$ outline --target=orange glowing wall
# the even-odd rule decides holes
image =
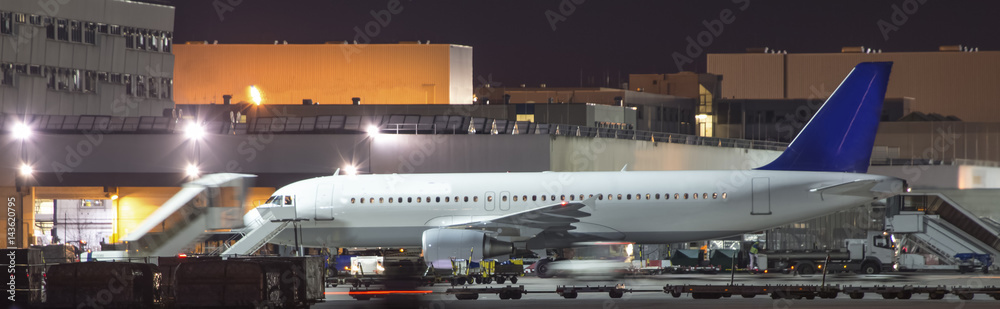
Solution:
[[[252,102],[248,89],[253,84],[262,92],[263,104],[302,104],[303,99],[310,99],[321,104],[352,104],[352,97],[360,97],[363,104],[448,104],[450,100],[450,44],[373,44],[369,45],[339,44],[290,45],[210,44],[174,45],[174,101],[178,104],[195,104],[222,103],[224,95],[233,95],[232,102]]]

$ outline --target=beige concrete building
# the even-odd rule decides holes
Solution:
[[[893,71],[886,96],[893,98],[911,97],[917,99],[913,111],[956,116],[965,121],[990,122],[1000,118],[1000,107],[996,103],[1000,93],[1000,87],[995,87],[1000,80],[1000,51],[964,52],[962,48],[943,46],[941,50],[954,50],[958,51],[906,52],[785,54],[748,53],[736,54],[709,54],[707,69],[709,73],[722,75],[725,80],[721,88],[725,98],[748,99],[799,99],[824,98],[834,91],[843,79],[857,63],[868,61],[894,61]]]

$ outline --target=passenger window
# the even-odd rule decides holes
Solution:
[[[693,199],[698,199],[699,195],[700,194],[694,193],[693,195]]]
[[[432,202],[431,201],[431,197],[427,196],[425,201],[428,203]]]
[[[607,197],[608,200],[613,200],[613,196],[612,194],[608,194]]]
[[[554,201],[556,200],[556,196],[555,195],[551,195],[551,200]]]
[[[689,194],[687,193],[684,194],[684,199],[688,199],[689,198]]]
[[[364,204],[365,202],[365,198],[361,198],[360,201],[361,204]]]
[[[525,203],[528,199],[526,195],[522,195],[522,201],[525,201]]]
[[[422,199],[421,197],[417,197],[417,198],[416,202],[419,203],[423,200]]]
[[[392,204],[394,199],[390,197],[389,199],[388,197],[388,201],[391,205]]]
[[[581,201],[585,200],[584,196],[585,195],[581,194],[580,193],[579,198]]]
[[[465,196],[464,198],[464,202],[468,202],[469,200],[468,196]]]
[[[507,202],[508,198],[505,194],[503,197],[502,195],[502,202]]]
[[[532,197],[532,201],[537,201],[537,195],[533,195]]]
[[[440,197],[436,197],[435,200],[435,202],[440,203],[440,199],[441,201]]]
[[[679,199],[679,194],[677,193],[674,194],[674,199]]]
[[[655,195],[655,199],[659,200],[660,198],[660,194],[658,193],[656,194]]]
[[[356,198],[351,198],[351,202],[353,205],[356,201]]]
[[[650,194],[647,193],[645,197],[647,200],[650,200]]]
[[[473,198],[473,202],[478,202],[478,196],[474,196]]]
[[[492,202],[493,200],[493,196],[487,196],[487,200],[488,202]]]
[[[595,195],[591,194],[587,197],[589,198],[593,198],[594,196]],[[582,200],[582,195],[581,198]]]
[[[445,202],[450,202],[450,197],[445,197]]]
[[[575,200],[575,196],[574,195],[570,195],[570,200],[573,201]]]
[[[412,203],[412,197],[407,197],[407,203]]]
[[[372,197],[373,198],[369,198],[369,203],[374,203],[374,198]]]
[[[514,195],[513,197],[513,201],[516,202],[518,201],[518,196]]]
[[[622,195],[620,194],[618,194],[617,197],[618,200],[622,200]]]
[[[565,201],[566,199],[565,195],[560,195],[560,199],[561,201]]]
[[[631,194],[627,194],[626,197],[627,200],[631,200]]]
[[[382,203],[384,203],[384,198],[380,197],[379,200],[380,205]]]
[[[599,200],[603,200],[603,195],[601,194],[599,194],[598,197]]]
[[[727,193],[725,192],[722,193],[722,198],[725,199],[727,198]]]
[[[542,201],[546,201],[547,197],[543,195],[542,194],[541,199]]]

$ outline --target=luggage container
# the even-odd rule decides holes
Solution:
[[[127,308],[150,308],[161,304],[157,291],[159,287],[160,276],[155,265],[139,263],[117,262],[89,262],[85,263],[58,264],[50,266],[47,273],[46,300],[42,306],[48,308],[76,308],[80,307]]]
[[[284,261],[216,260],[218,261],[199,261],[181,262],[174,271],[173,298],[173,305],[177,308],[245,307],[258,308],[293,308],[295,288],[289,284],[281,284],[281,274],[291,269],[292,263]]]

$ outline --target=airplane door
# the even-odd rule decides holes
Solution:
[[[501,197],[500,198],[500,202],[499,207],[501,211],[509,211],[510,209],[510,193],[505,191],[500,193]]]
[[[490,211],[491,211],[495,210],[496,206],[496,196],[495,192],[489,191],[491,192],[486,192],[484,200],[485,200],[485,210]]]
[[[771,215],[770,202],[769,178],[765,177],[752,178],[752,208],[751,215]]]
[[[317,186],[315,208],[314,206],[315,214],[315,219],[320,220],[333,220],[333,195],[334,187],[332,183],[322,183]]]

